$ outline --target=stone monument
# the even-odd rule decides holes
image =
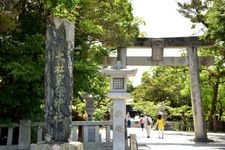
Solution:
[[[72,107],[73,85],[73,60],[74,38],[74,23],[69,22],[65,20],[54,19],[50,19],[47,28],[46,54],[45,82],[45,103],[46,121],[47,135],[55,142],[68,142],[70,135],[70,126],[72,122]]]
[[[45,136],[45,143],[37,144],[31,144],[30,149],[33,150],[38,150],[42,149],[49,150],[57,149],[62,150],[83,150],[83,146],[80,142],[69,143],[70,133],[71,135],[72,111],[73,82],[73,60],[74,38],[74,23],[68,21],[64,19],[50,18],[49,17],[47,25],[46,46],[46,50],[45,83],[45,113],[47,134]]]

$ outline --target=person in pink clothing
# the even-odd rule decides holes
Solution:
[[[144,125],[145,121],[144,120],[144,116],[142,114],[140,117],[140,121],[139,121],[143,132],[144,129]]]

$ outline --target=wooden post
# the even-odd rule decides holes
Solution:
[[[195,137],[194,141],[208,141],[207,134],[205,126],[204,114],[203,113],[202,97],[201,93],[200,78],[199,73],[198,62],[197,49],[194,47],[188,47],[187,52],[188,52],[189,64],[190,85],[191,89],[191,95],[192,107],[194,123]]]

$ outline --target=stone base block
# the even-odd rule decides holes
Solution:
[[[79,142],[69,142],[71,143],[56,144],[58,143],[53,144],[55,143],[51,144],[31,144],[30,146],[30,150],[84,150],[83,148],[83,144]]]

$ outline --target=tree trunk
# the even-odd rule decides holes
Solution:
[[[209,131],[214,131],[215,129],[214,125],[212,124],[214,124],[213,121],[214,120],[213,117],[215,115],[216,109],[217,99],[218,95],[218,91],[220,78],[217,78],[217,80],[214,86],[213,87],[213,95],[211,103],[211,108],[209,118]]]

